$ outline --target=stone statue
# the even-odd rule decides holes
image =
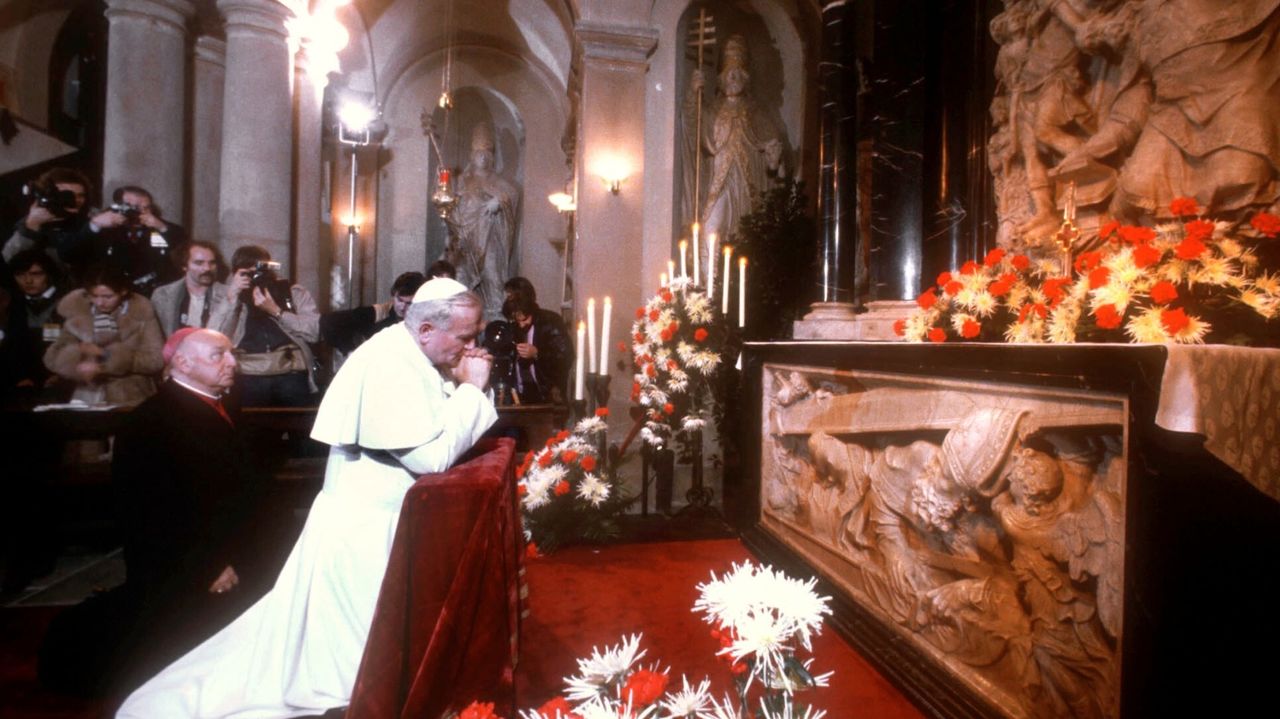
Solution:
[[[464,171],[457,191],[458,205],[446,218],[451,238],[443,256],[457,268],[458,280],[483,298],[485,320],[501,319],[504,299],[503,284],[512,276],[511,265],[516,228],[517,188],[497,173],[493,129],[482,122],[473,129],[470,161]]]
[[[740,218],[752,210],[753,194],[767,189],[771,177],[777,177],[782,171],[782,144],[775,129],[759,114],[749,95],[749,75],[746,42],[741,35],[733,35],[725,43],[722,56],[722,67],[718,80],[720,98],[716,104],[702,109],[702,138],[696,137],[698,102],[703,93],[704,79],[701,68],[692,72],[683,110],[685,217],[692,216],[694,207],[704,236],[717,232],[721,242],[729,242],[738,229]],[[701,182],[695,183],[695,161],[697,153],[703,153]],[[701,198],[694,197],[696,183],[700,185]]]

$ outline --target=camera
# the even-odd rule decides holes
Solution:
[[[494,388],[495,404],[499,406],[505,406],[515,403],[514,389],[516,385],[517,359],[516,347],[517,341],[517,329],[514,323],[503,320],[494,320],[487,325],[484,332],[483,347],[493,356],[493,364],[490,377]]]
[[[297,312],[292,300],[291,283],[286,279],[280,278],[278,274],[282,268],[281,263],[275,261],[266,260],[255,262],[253,266],[244,270],[249,272],[250,288],[241,294],[242,301],[251,306],[253,305],[252,288],[260,288],[267,292],[283,311]]]
[[[120,202],[111,204],[108,210],[118,213],[125,217],[127,222],[131,223],[137,223],[142,213],[139,207],[129,203]]]
[[[23,195],[58,218],[65,219],[75,212],[76,200],[75,193],[68,190],[62,190],[54,186],[46,186],[36,182],[29,182],[23,186]]]

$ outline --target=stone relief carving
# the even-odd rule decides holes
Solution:
[[[1109,717],[1118,711],[1123,559],[1124,401],[1110,397],[884,374],[766,366],[762,482],[763,524],[806,555],[855,597],[1013,716]]]
[[[988,147],[1000,224],[997,240],[1004,247],[1051,252],[1049,241],[1059,226],[1068,183],[1076,182],[1084,249],[1096,243],[1097,229],[1106,218],[1151,222],[1170,219],[1169,202],[1186,195],[1218,217],[1239,217],[1258,209],[1276,209],[1280,201],[1280,121],[1273,110],[1280,102],[1280,0],[1240,0],[1229,4],[1207,0],[1004,0],[1004,11],[994,18],[989,30],[1000,47],[996,64],[998,89],[990,110],[994,128]]]

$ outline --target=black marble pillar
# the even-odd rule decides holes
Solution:
[[[818,281],[821,289],[820,302],[854,303],[863,294],[857,286],[865,281],[865,263],[858,261],[861,248],[857,209],[857,165],[858,79],[854,14],[852,6],[844,0],[825,0],[822,11],[822,44],[819,64],[820,138],[820,165],[818,204],[821,250]]]

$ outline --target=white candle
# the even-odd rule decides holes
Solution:
[[[707,247],[708,251],[707,274],[707,295],[709,299],[714,297],[715,291],[714,287],[716,275],[716,259],[718,240],[718,234],[713,232],[708,235]]]
[[[612,304],[610,296],[605,296],[603,303],[603,313],[601,337],[599,373],[608,375],[609,371],[608,359],[609,359],[610,332],[612,309]]]
[[[726,245],[723,249],[723,276],[722,299],[722,314],[727,318],[729,310],[730,284],[730,277],[732,246]]]
[[[739,328],[745,328],[745,309],[746,287],[746,276],[748,259],[744,256],[739,258],[739,313],[738,324]]]
[[[667,273],[663,272],[664,273],[660,273],[660,287],[665,288],[668,284],[668,277]]]
[[[682,239],[679,243],[681,278],[688,278],[687,265],[688,242]]]
[[[577,330],[577,343],[574,399],[579,400],[584,400],[584,361],[585,323],[580,319]]]
[[[667,278],[668,276],[668,281],[673,281],[676,279],[675,268],[675,264],[674,260],[669,259],[667,263],[668,269]]]
[[[700,245],[699,236],[700,224],[696,222],[692,226],[692,262],[694,283],[696,284],[701,278],[700,265]]]
[[[596,303],[594,298],[589,298],[587,308],[587,353],[590,373],[594,374],[597,372],[596,361],[597,357],[596,352]]]

